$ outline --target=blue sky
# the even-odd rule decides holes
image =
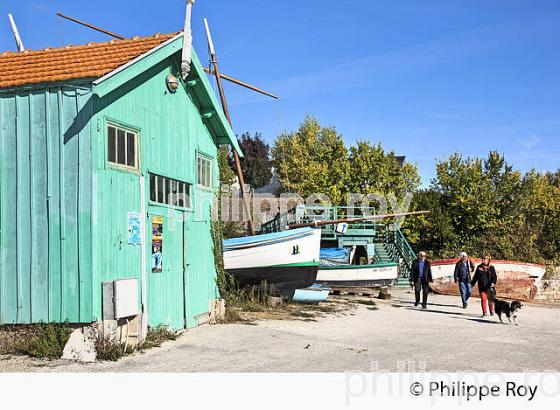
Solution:
[[[324,125],[335,125],[349,144],[359,138],[378,142],[417,163],[425,185],[435,173],[435,161],[458,151],[465,156],[485,156],[489,150],[498,149],[518,169],[556,170],[560,164],[560,2],[528,0],[419,1],[375,0],[307,0],[284,2],[255,0],[233,1],[197,0],[193,10],[194,44],[203,62],[207,58],[202,18],[209,18],[223,72],[272,91],[282,98],[277,102],[232,85],[226,85],[236,133],[260,131],[269,143],[282,131],[296,129],[307,113],[316,116]],[[105,36],[55,17],[57,11],[85,20],[126,36],[173,32],[181,29],[184,18],[184,1],[99,0],[95,1],[44,0],[26,1],[3,0],[0,4],[0,50],[15,49],[6,13],[13,12],[26,47],[32,49],[107,40]]]

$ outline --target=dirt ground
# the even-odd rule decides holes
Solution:
[[[479,299],[472,299],[467,309],[460,308],[460,300],[457,296],[430,295],[428,311],[413,307],[413,294],[405,289],[393,290],[393,299],[389,301],[375,299],[331,297],[332,301],[324,304],[318,309],[298,308],[283,314],[268,314],[261,312],[244,313],[247,322],[200,327],[187,331],[177,340],[143,353],[135,353],[116,362],[103,362],[83,364],[58,360],[52,361],[0,355],[0,371],[5,372],[303,372],[339,372],[355,370],[406,371],[505,371],[510,372],[533,371],[560,371],[560,307],[525,304],[519,315],[520,326],[501,324],[496,317],[481,319]]]

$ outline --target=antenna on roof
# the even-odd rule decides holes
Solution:
[[[18,31],[16,24],[12,15],[13,14],[8,14],[8,18],[9,18],[13,34],[16,42],[17,48],[19,52],[25,51],[25,48]]]

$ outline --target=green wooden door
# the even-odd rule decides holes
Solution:
[[[148,321],[150,326],[166,325],[172,329],[181,329],[185,327],[185,295],[184,291],[185,269],[185,240],[184,223],[179,215],[175,218],[171,219],[165,215],[166,211],[150,207],[148,226],[151,231],[148,241],[151,245],[149,254],[150,260],[148,267]]]

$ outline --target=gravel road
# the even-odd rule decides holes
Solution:
[[[408,290],[394,290],[392,301],[375,300],[376,308],[356,303],[356,308],[341,313],[303,320],[264,320],[251,324],[230,324],[198,327],[187,332],[177,340],[143,353],[136,353],[115,363],[104,362],[89,364],[0,356],[0,371],[111,372],[337,372],[354,370],[413,371],[417,370],[436,371],[560,371],[560,307],[554,307],[526,304],[519,315],[520,326],[500,324],[497,318],[481,319],[479,300],[474,298],[467,309],[461,309],[459,297],[440,295],[430,295],[428,311],[415,308],[412,303],[413,296]]]

